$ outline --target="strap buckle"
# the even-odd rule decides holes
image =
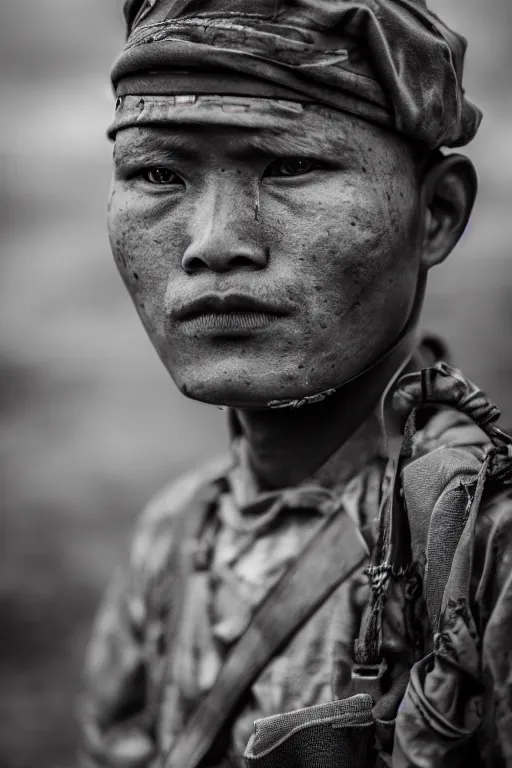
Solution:
[[[382,679],[388,668],[386,661],[384,659],[377,664],[354,664],[352,670],[352,678],[355,694],[363,694],[370,695],[375,703],[380,699],[382,693],[381,684]]]

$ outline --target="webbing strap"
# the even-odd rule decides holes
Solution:
[[[338,509],[320,528],[299,558],[287,571],[255,613],[248,628],[229,654],[213,687],[191,717],[184,732],[162,764],[166,768],[197,768],[212,746],[223,727],[250,686],[278,651],[295,634],[341,583],[351,576],[368,559],[368,550],[356,525],[346,513]]]

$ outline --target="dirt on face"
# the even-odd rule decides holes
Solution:
[[[418,233],[418,187],[412,154],[406,142],[395,134],[334,110],[307,105],[291,116],[275,114],[262,102],[248,117],[239,111],[214,113],[210,103],[184,126],[180,119],[163,127],[130,128],[117,133],[113,190],[109,211],[110,237],[115,260],[145,327],[164,364],[184,394],[206,402],[240,407],[262,405],[274,399],[309,396],[343,383],[372,362],[397,338],[406,323],[415,295],[419,268]],[[277,316],[263,327],[229,332],[180,321],[180,306],[211,296],[238,296],[268,305]]]

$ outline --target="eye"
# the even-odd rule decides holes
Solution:
[[[286,158],[275,161],[268,166],[263,177],[287,177],[304,175],[318,168],[324,167],[320,162],[306,158],[299,157],[295,158]]]
[[[175,172],[168,168],[164,167],[154,167],[144,170],[141,174],[142,178],[150,184],[163,186],[183,183],[180,177]]]

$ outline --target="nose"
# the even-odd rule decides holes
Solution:
[[[239,269],[258,271],[265,268],[268,263],[268,250],[262,242],[261,226],[256,219],[254,198],[250,199],[245,190],[239,190],[215,188],[208,191],[197,204],[196,216],[192,217],[190,242],[183,255],[181,264],[184,271],[190,274],[200,271],[209,270],[219,273]]]
[[[265,268],[268,262],[268,256],[266,250],[260,246],[239,242],[227,243],[225,239],[223,242],[193,243],[186,251],[182,260],[182,267],[187,273],[191,274],[200,270],[208,269],[215,272],[226,272],[239,268],[251,270],[259,270]]]

